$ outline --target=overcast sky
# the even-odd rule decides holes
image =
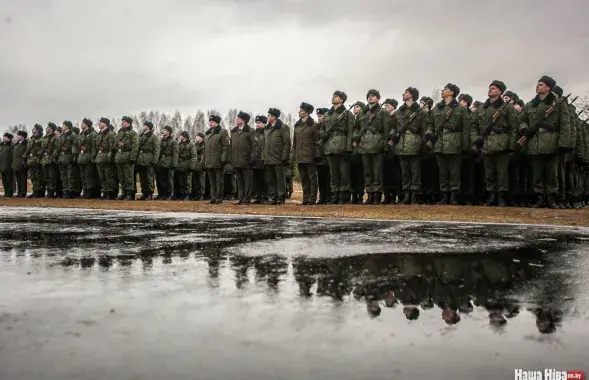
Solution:
[[[343,0],[110,0],[90,1],[68,0],[0,0],[0,129],[12,124],[70,120],[77,121],[84,117],[117,116],[153,109],[194,114],[197,109],[217,108],[222,113],[233,107],[265,112],[270,106],[295,113],[301,101],[327,107],[334,89],[348,92],[349,101],[364,100],[367,89],[376,88],[385,97],[398,98],[407,85],[417,87],[423,95],[429,95],[433,89],[452,81],[479,100],[484,100],[488,84],[494,79],[503,80],[509,88],[529,100],[533,95],[536,81],[542,74],[550,74],[568,92],[586,95],[588,86],[589,30],[589,0],[497,0],[484,2],[472,0],[377,0],[365,1]]]

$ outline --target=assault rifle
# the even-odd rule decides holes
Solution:
[[[372,132],[373,133],[375,132],[374,128],[371,128],[370,125],[382,107],[383,106],[378,103],[377,102],[378,107],[378,111],[373,112],[368,119],[361,128],[360,131],[360,136],[364,135],[364,134],[367,130]]]
[[[404,125],[397,131],[396,135],[396,139],[399,139],[401,135],[402,135],[408,130],[412,122],[419,113],[422,109],[426,107],[420,107],[408,117],[408,119]]]
[[[554,111],[559,105],[567,100],[572,94],[570,93],[565,96],[558,98],[555,103],[546,110],[544,115],[542,119],[540,121],[546,121]],[[524,135],[518,140],[518,144],[521,146],[525,145],[527,141],[527,137]],[[538,126],[539,122],[537,124],[530,128],[534,131],[534,135],[538,130],[539,128]],[[571,101],[571,105],[572,104],[576,101],[578,97],[576,97]]]
[[[324,131],[323,136],[320,140],[320,144],[324,144],[333,132],[339,127],[339,124],[343,117],[345,115],[354,107],[353,103],[348,109],[340,114],[332,125],[327,129]],[[353,131],[349,131],[350,134]]]
[[[459,106],[455,106],[457,107],[451,108],[447,111],[444,121],[435,129],[435,136],[439,136],[437,135],[442,131],[444,126],[450,119],[452,115],[456,108],[460,107]],[[426,143],[426,144],[429,148],[433,148],[434,144],[431,140]]]

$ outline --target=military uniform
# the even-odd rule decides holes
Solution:
[[[229,136],[226,130],[223,130],[219,124],[218,126],[209,128],[205,134],[204,145],[204,150],[201,163],[203,168],[207,171],[210,185],[210,204],[222,203],[224,195],[224,167],[228,162],[230,145]],[[220,117],[212,114],[208,121],[215,121],[218,125],[220,122]]]
[[[283,204],[286,197],[286,185],[285,168],[289,163],[291,146],[290,133],[290,128],[279,119],[280,111],[271,108],[268,113],[275,115],[276,121],[274,125],[268,123],[264,129],[265,138],[264,149],[264,161],[266,173],[266,180],[268,188],[269,200],[271,204]]]
[[[435,105],[432,110],[428,121],[427,136],[430,146],[432,145],[438,161],[440,190],[442,198],[439,204],[448,204],[448,193],[450,193],[450,203],[454,205],[458,205],[458,194],[460,190],[461,182],[461,165],[463,146],[463,131],[468,131],[469,125],[469,120],[468,111],[463,107],[459,106],[457,101],[454,99],[447,104],[443,101]]]
[[[232,129],[230,143],[231,143],[230,156],[229,160],[234,170],[237,187],[239,204],[249,204],[251,201],[253,180],[252,163],[256,160],[257,156],[258,144],[255,130],[249,126],[250,115],[240,112],[237,117],[243,120],[244,124],[241,129],[237,126]]]
[[[80,131],[79,127],[73,127],[69,130],[71,130],[74,137],[74,142],[72,150],[73,154],[73,162],[71,166],[72,170],[72,191],[71,189],[72,198],[80,198],[82,187],[82,178],[81,169],[78,163],[78,159],[79,153],[77,142]]]
[[[581,208],[583,192],[583,169],[586,165],[587,159],[586,161],[585,141],[586,137],[584,133],[584,130],[576,112],[576,108],[571,104],[569,107],[569,114],[572,120],[574,116],[575,136],[576,134],[575,143],[575,148],[572,154],[574,158],[574,168],[572,181],[573,181],[574,190],[571,195],[571,207],[576,208]]]
[[[306,120],[299,119],[295,124],[294,129],[294,135],[292,149],[293,159],[297,166],[301,182],[303,192],[302,205],[314,205],[317,200],[317,171],[315,163],[317,157],[320,157],[317,151],[317,144],[319,140],[319,130],[314,120],[309,115]],[[312,113],[313,109],[307,107],[308,114]],[[346,176],[348,168],[346,166]]]
[[[427,114],[422,114],[418,103],[414,102],[409,106],[405,103],[395,112],[392,118],[392,126],[389,138],[394,144],[395,153],[399,158],[401,167],[402,179],[402,184],[404,195],[403,204],[415,204],[419,202],[418,198],[421,194],[421,153],[426,131],[426,118]]]
[[[422,195],[423,201],[428,204],[435,204],[439,199],[439,171],[435,153],[432,147],[426,144],[423,144],[421,153]],[[427,97],[423,97],[420,101],[427,108],[421,111],[428,122],[430,115],[430,110],[433,106],[433,100]]]
[[[74,166],[74,157],[76,153],[76,144],[77,136],[71,131],[72,125],[70,121],[64,121],[64,126],[68,126],[68,130],[64,132],[57,138],[56,151],[57,163],[59,167],[60,176],[62,184],[63,194],[64,198],[77,198],[79,195],[79,190],[76,194],[73,164]]]
[[[570,140],[571,151],[562,151],[558,153],[559,159],[559,182],[558,205],[560,209],[571,208],[574,202],[576,187],[574,178],[575,176],[575,151],[577,136],[577,125],[576,110],[573,105],[568,105],[569,112],[570,132],[569,136]],[[562,90],[559,86],[555,86],[559,88],[559,91],[554,91],[560,96],[562,96]]]
[[[204,150],[204,137],[206,136],[202,133],[198,133],[197,136],[200,136],[203,140],[201,143],[194,141],[197,153],[197,160],[195,168],[192,175],[192,200],[197,201],[202,199],[204,195],[205,189],[206,177],[206,173],[203,169],[201,164],[202,156]]]
[[[506,195],[509,188],[509,169],[510,153],[515,151],[518,134],[518,123],[515,109],[512,104],[508,104],[500,97],[493,103],[489,97],[473,116],[471,126],[471,140],[481,149],[484,157],[487,189],[488,195],[487,206],[497,205],[506,207]],[[498,82],[497,86],[505,90],[505,85]]]
[[[13,145],[13,149],[12,172],[13,170],[15,188],[17,193],[17,197],[25,198],[27,194],[27,175],[28,171],[27,166],[27,158],[26,154],[28,145],[27,135],[28,137],[27,131],[18,131],[16,136],[21,136],[23,137],[22,141],[18,141]]]
[[[96,166],[94,159],[96,155],[96,142],[97,136],[96,132],[92,127],[92,122],[88,119],[84,119],[83,122],[88,128],[84,130],[78,135],[77,144],[78,157],[77,161],[80,172],[82,185],[82,189],[84,193],[84,198],[89,199],[96,199],[99,195],[99,190],[100,186]]]
[[[162,200],[171,199],[174,194],[174,171],[178,164],[178,142],[172,135],[173,129],[169,126],[163,127],[170,133],[167,137],[163,137],[160,141],[160,154],[158,163],[156,169],[156,176],[158,195],[156,200]]]
[[[41,125],[37,124],[32,129],[38,133],[32,135],[28,142],[26,154],[26,163],[29,169],[30,177],[32,185],[32,193],[28,196],[31,198],[35,198],[44,197],[45,193],[45,184],[43,176],[43,168],[40,161],[43,151],[42,142],[43,144],[43,137],[42,139],[43,130]]]
[[[10,141],[5,141],[3,140],[0,144],[0,170],[4,192],[4,197],[12,197],[14,190],[14,181],[12,165],[13,159],[13,149],[12,140],[14,136],[9,133],[5,133],[3,137],[7,137]]]
[[[138,200],[151,200],[154,192],[154,167],[158,164],[160,155],[160,142],[156,135],[153,134],[153,125],[150,121],[143,124],[148,127],[150,131],[144,131],[139,137],[139,146],[138,155],[136,163],[139,175],[142,195]]]
[[[353,138],[358,147],[358,153],[362,156],[364,173],[364,180],[368,197],[365,204],[380,204],[383,190],[383,153],[388,150],[387,138],[390,132],[391,118],[387,111],[383,109],[382,110],[378,103],[366,106],[360,121],[360,130],[355,130]],[[377,90],[370,90],[366,96],[375,93],[378,99],[381,97]]]
[[[101,199],[108,199],[112,200],[117,198],[118,192],[118,188],[116,180],[116,176],[115,155],[117,151],[116,134],[108,127],[101,130],[96,137],[96,147],[94,159],[96,166],[101,189],[102,192]],[[102,118],[100,123],[105,123],[106,125],[110,125],[110,121],[108,119]]]
[[[394,144],[388,148],[383,157],[383,182],[384,196],[381,204],[397,204],[397,196],[401,197],[402,184],[401,175],[401,167],[400,158],[396,153]],[[392,112],[387,109],[390,115],[392,121],[398,105],[398,101],[394,99],[387,99],[382,105],[386,107],[387,104],[391,105],[394,109]]]
[[[254,189],[253,191],[254,203],[257,204],[265,203],[267,200],[267,185],[265,179],[264,153],[265,137],[264,128],[256,128],[255,135],[257,142],[257,158],[252,162],[253,172],[253,185]],[[267,118],[264,116],[257,116],[255,120],[257,122],[267,123]]]
[[[554,94],[550,93],[543,99],[538,95],[525,106],[520,117],[520,132],[525,136],[526,154],[529,156],[533,175],[533,189],[536,196],[536,203],[533,207],[541,207],[545,204],[544,199],[545,193],[547,197],[547,205],[552,208],[556,207],[555,199],[558,192],[558,151],[570,150],[570,125],[568,108],[565,102],[558,102]],[[544,76],[540,81],[549,83],[549,88],[554,88],[555,84],[554,79]],[[553,110],[546,119],[547,111],[554,106]]]
[[[354,122],[353,114],[345,108],[343,104],[336,109],[332,107],[324,116],[322,127],[324,128],[320,133],[321,142],[323,145],[323,152],[329,165],[332,197],[331,203],[349,203],[350,178],[349,177],[349,159],[353,150],[352,142]]]
[[[135,172],[135,163],[138,155],[139,143],[139,139],[137,134],[132,128],[132,119],[126,116],[121,119],[129,124],[127,127],[121,127],[116,136],[115,145],[117,150],[115,156],[115,162],[117,166],[118,177],[121,193],[118,198],[120,200],[135,200],[136,191],[134,178]]]
[[[190,140],[188,132],[184,131],[179,135],[185,137],[184,141],[180,141],[178,145],[178,165],[174,175],[177,179],[178,189],[177,187],[178,199],[190,200],[192,192],[192,172],[196,169],[197,159],[197,153],[196,146]]]
[[[55,197],[58,190],[59,172],[56,163],[56,159],[57,139],[54,133],[57,129],[57,126],[53,123],[49,123],[48,127],[51,131],[46,133],[42,140],[42,153],[40,161],[43,168],[44,181],[46,185],[47,193],[47,197],[51,198]]]
[[[353,150],[350,159],[349,168],[350,166],[350,192],[352,193],[351,202],[354,204],[358,204],[362,203],[365,188],[364,179],[364,175],[362,157],[358,152],[358,147],[353,145]],[[359,131],[361,127],[362,114],[366,104],[357,101],[354,105],[360,107],[359,113],[354,115],[354,124],[353,131]]]

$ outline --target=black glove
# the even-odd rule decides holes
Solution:
[[[558,153],[565,154],[569,153],[573,151],[573,149],[568,147],[558,147],[557,149]]]
[[[537,127],[539,129],[541,128],[550,130],[551,131],[555,128],[547,122],[547,121],[543,119],[538,122]]]
[[[227,161],[221,161],[221,165],[223,166],[227,165]]]
[[[535,131],[531,128],[526,128],[521,131],[521,132],[524,136],[529,137],[533,136],[535,133]]]
[[[484,142],[483,138],[482,137],[478,137],[474,142],[474,146],[475,145],[480,148],[483,146]]]
[[[343,153],[343,157],[346,162],[348,162],[350,160],[351,156],[351,152],[346,151]]]
[[[314,162],[318,164],[318,163],[322,162],[322,158],[320,157],[315,157],[314,160]]]
[[[391,139],[394,144],[398,143],[400,140],[400,135],[398,134],[396,134],[392,136]]]
[[[290,166],[290,161],[288,160],[283,160],[283,165],[286,166]]]

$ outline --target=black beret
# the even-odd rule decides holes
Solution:
[[[499,80],[493,80],[489,86],[489,87],[493,86],[498,88],[501,92],[502,93],[504,93],[507,87],[506,87],[505,83]]]
[[[341,98],[344,101],[342,102],[346,102],[347,98],[347,94],[345,92],[337,90],[333,94],[333,96],[337,96]]]
[[[133,119],[132,118],[127,116],[123,116],[122,119],[122,121],[129,122],[127,123],[131,124],[133,123]]]
[[[82,124],[83,123],[89,127],[92,127],[93,123],[92,121],[87,118],[85,118],[82,120]]]
[[[151,130],[153,130],[153,123],[149,121],[145,121],[143,124],[143,125],[148,127]]]
[[[277,118],[279,118],[281,114],[281,111],[275,108],[271,108],[268,110],[268,114],[275,116]]]
[[[366,98],[367,98],[367,100],[370,95],[375,95],[379,100],[381,96],[380,95],[379,91],[378,91],[374,89],[370,89],[367,93]]]
[[[552,78],[548,76],[543,76],[537,81],[540,82],[541,82],[545,84],[551,89],[553,89],[556,85],[556,81]]]
[[[168,131],[171,135],[173,131],[173,128],[171,126],[167,125],[163,127],[163,129]]]
[[[179,135],[184,137],[188,140],[190,139],[189,135],[187,131],[183,131],[180,133],[181,134]]]
[[[388,104],[394,106],[396,108],[398,105],[398,101],[394,99],[389,98],[385,100],[383,104]]]
[[[313,106],[310,104],[303,102],[302,102],[300,106],[300,108],[307,112],[307,113],[311,114],[314,110],[314,106]]]
[[[316,110],[316,114],[318,115],[322,115],[326,114],[329,110],[328,108],[319,108]]]
[[[219,124],[221,123],[221,117],[217,115],[212,115],[209,117],[209,121],[213,121]]]
[[[468,107],[470,107],[473,101],[473,99],[471,95],[464,93],[466,94],[462,94],[459,96],[459,100],[464,100],[467,104]]]
[[[410,87],[408,87],[405,91],[410,93],[411,94],[414,101],[418,101],[419,97],[419,92],[416,88]]]
[[[7,132],[8,133],[6,133],[2,136],[7,137],[12,140],[14,137],[12,134]]]
[[[57,125],[55,123],[51,122],[49,122],[47,126],[48,127],[52,129],[54,131],[58,130],[57,129]]]
[[[71,129],[73,126],[71,122],[72,121],[68,121],[66,120],[61,124],[64,125]]]
[[[78,127],[75,127],[71,128],[72,132],[77,135],[78,134],[80,133],[80,129]]]
[[[256,122],[261,122],[265,124],[267,123],[267,117],[262,115],[258,115],[260,116],[256,116],[255,121]]]
[[[17,134],[17,136],[24,136],[22,137],[27,138],[28,134],[26,131],[18,131]]]
[[[460,90],[459,87],[454,84],[450,83],[449,83],[443,88],[447,88],[450,90],[454,93],[454,97],[456,97],[460,94]]]
[[[361,101],[357,101],[354,105],[354,106],[358,106],[363,109],[364,109],[366,105],[362,102]]]
[[[251,118],[249,114],[242,111],[240,111],[237,116],[239,118],[243,120],[246,124],[249,123],[249,122]]]
[[[201,132],[198,132],[197,135],[199,137],[203,138],[203,139],[205,138],[205,134]]]
[[[472,105],[477,108],[481,106],[482,104],[483,106],[483,103],[479,101],[474,101],[474,103]]]
[[[105,124],[108,126],[110,125],[110,120],[107,118],[103,117],[101,118],[100,119],[100,123],[104,123]]]
[[[562,97],[563,95],[563,90],[560,86],[556,85],[552,90],[558,97]]]
[[[38,131],[38,133],[42,134],[43,132],[43,127],[39,124],[35,124],[33,128],[33,129]]]

